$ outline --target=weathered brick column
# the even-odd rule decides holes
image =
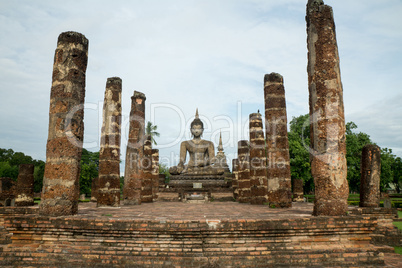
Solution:
[[[143,171],[141,167],[141,162],[143,155],[143,148],[145,136],[145,102],[146,98],[144,94],[135,90],[132,98],[132,102],[130,116],[129,136],[126,153],[124,183],[123,196],[125,205],[141,205],[141,192],[143,175]]]
[[[152,184],[153,177],[152,162],[152,145],[151,136],[148,135],[144,143],[143,156],[141,160],[141,165],[143,172],[142,189],[141,196],[142,202],[147,203],[151,202],[153,201]]]
[[[22,164],[20,165],[19,166],[19,172],[17,180],[16,191],[15,196],[16,194],[15,205],[18,206],[30,206],[34,205],[34,165],[32,164]]]
[[[381,165],[381,149],[376,145],[370,144],[363,147],[362,153],[361,164],[361,172],[360,195],[360,207],[379,207],[380,201],[380,187]]]
[[[246,140],[242,140],[238,142],[238,202],[243,203],[249,203],[250,201],[250,180],[249,157],[249,142]]]
[[[238,192],[239,194],[238,185],[238,159],[232,159],[232,173],[233,175],[232,180],[233,198],[236,200],[238,200]]]
[[[349,189],[347,179],[346,146],[343,92],[341,81],[339,59],[332,8],[324,4],[323,1],[309,0],[307,6],[307,14],[306,18],[307,26],[308,68],[310,119],[310,155],[312,175],[315,183],[315,192],[314,215],[343,215],[347,213]]]
[[[107,78],[104,101],[103,112],[103,121],[101,133],[101,139],[99,159],[99,184],[97,200],[97,206],[111,206],[116,207],[120,205],[120,151],[121,129],[121,104],[122,80],[117,77]]]
[[[85,75],[87,66],[88,52],[88,41],[83,34],[72,32],[65,32],[59,35],[57,47],[55,52],[50,100],[49,123],[49,128],[46,155],[46,161],[41,200],[38,212],[42,215],[49,215],[56,216],[77,214],[78,209],[80,165],[84,128],[83,118],[85,113],[83,107],[85,96]]]
[[[267,178],[266,161],[265,142],[263,129],[262,118],[260,113],[252,113],[249,117],[249,121],[250,155],[250,204],[259,204],[261,205],[268,202]]]
[[[285,91],[283,83],[283,78],[280,74],[274,73],[265,75],[264,80],[264,86],[266,133],[266,140],[268,164],[267,179],[268,177],[268,200],[271,206],[280,207],[291,207],[292,203],[291,181],[290,164],[289,148],[287,130],[287,115],[286,108]]]
[[[304,197],[303,184],[303,180],[301,179],[294,179],[293,182],[293,202],[304,202]]]
[[[98,195],[99,183],[99,178],[97,177],[92,179],[91,188],[91,201],[93,202],[97,202]]]
[[[159,150],[157,149],[152,149],[152,189],[153,201],[155,201],[158,199],[159,193]]]

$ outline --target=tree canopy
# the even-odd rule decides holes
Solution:
[[[310,137],[309,122],[309,114],[293,117],[290,123],[290,130],[288,134],[289,140],[289,147],[291,171],[291,175],[292,179],[303,179],[304,183],[304,192],[309,193],[314,190],[314,181],[311,175],[310,159],[309,152]],[[349,184],[350,192],[359,192],[360,184],[360,179],[361,157],[363,147],[368,144],[375,144],[366,133],[356,131],[358,127],[353,121],[346,124],[346,147],[347,151],[346,155],[348,172],[347,177]],[[399,192],[402,184],[402,162],[401,158],[394,155],[391,149],[385,148],[381,148],[381,179],[380,183],[381,191],[385,191],[392,186]]]

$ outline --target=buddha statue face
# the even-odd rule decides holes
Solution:
[[[202,136],[204,130],[202,121],[199,119],[193,119],[195,120],[191,123],[191,127],[190,129],[193,136],[197,138]]]

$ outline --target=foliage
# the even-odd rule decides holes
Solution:
[[[150,135],[151,137],[151,142],[156,145],[157,145],[157,143],[154,137],[159,137],[161,133],[157,132],[157,126],[152,124],[152,122],[148,121],[147,124],[145,131],[146,135]]]
[[[348,122],[346,125],[346,148],[347,152],[346,156],[347,162],[347,177],[349,184],[350,192],[360,192],[360,182],[361,174],[360,174],[362,150],[365,145],[372,143],[368,134],[361,132],[357,133],[353,130],[357,129],[357,125],[353,122]]]
[[[311,173],[309,154],[310,135],[309,122],[309,114],[293,117],[290,123],[290,130],[288,134],[291,171],[291,175],[292,179],[303,179],[304,183],[304,191],[307,193],[314,191],[314,182]],[[368,134],[356,131],[357,125],[353,122],[346,123],[346,132],[347,166],[348,170],[347,175],[349,186],[351,192],[359,192],[360,184],[360,178],[361,156],[363,147],[368,144],[373,144]],[[401,158],[394,155],[391,149],[383,148],[381,151],[381,192],[392,186],[399,192],[402,185],[402,162]]]
[[[80,185],[80,194],[90,194],[91,192],[92,179],[96,177],[98,177],[99,159],[99,152],[91,152],[85,149],[85,148],[82,150],[81,165],[81,171],[79,183]]]
[[[159,168],[159,174],[164,174],[165,176],[165,181],[167,181],[167,183],[170,179],[170,176],[169,169],[166,164],[160,163]]]
[[[18,177],[19,169],[20,164],[34,164],[34,192],[41,192],[42,186],[44,171],[45,162],[41,160],[35,160],[30,156],[26,155],[21,152],[15,152],[11,149],[4,149],[0,148],[0,177],[9,177],[16,181]]]
[[[314,191],[314,184],[313,179],[311,173],[311,168],[309,158],[310,133],[309,124],[309,114],[298,116],[293,118],[290,123],[290,130],[288,134],[290,159],[291,177],[293,179],[302,179],[304,184],[304,190],[307,194]]]

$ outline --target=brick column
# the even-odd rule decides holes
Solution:
[[[153,201],[155,201],[158,199],[159,193],[159,150],[157,149],[152,149],[152,189]]]
[[[362,153],[361,164],[361,172],[360,195],[360,207],[379,207],[380,201],[380,187],[381,165],[381,149],[376,145],[370,144],[363,147]]]
[[[304,202],[304,195],[303,184],[303,180],[301,179],[294,179],[293,182],[293,202]]]
[[[15,195],[16,195],[15,204],[17,206],[30,206],[34,205],[34,165],[32,164],[22,164],[20,165],[19,166],[19,171],[16,188],[16,192]]]
[[[238,190],[239,194],[238,197],[238,201],[241,203],[249,203],[250,201],[250,180],[249,157],[249,142],[246,140],[242,140],[238,142]]]
[[[266,132],[266,138],[268,169],[267,175],[268,179],[268,198],[270,205],[277,207],[291,207],[292,203],[291,183],[290,162],[287,128],[287,115],[286,108],[285,91],[283,83],[283,78],[280,74],[274,73],[265,75],[264,80],[264,85]]]
[[[339,59],[332,8],[324,4],[323,1],[309,0],[307,6],[307,14],[306,18],[307,26],[308,66],[309,99],[310,113],[310,155],[312,175],[315,183],[315,199],[313,215],[346,215],[348,206],[347,201],[349,190],[347,178],[345,122],[344,116],[343,93],[340,74]]]
[[[249,117],[249,125],[250,147],[250,204],[259,204],[261,205],[268,202],[267,178],[266,161],[265,142],[263,129],[262,118],[260,113],[252,113]]]
[[[85,75],[87,66],[88,52],[88,41],[83,34],[72,32],[65,32],[59,35],[57,47],[55,52],[50,100],[49,123],[49,128],[46,155],[46,161],[41,200],[38,212],[42,215],[49,215],[56,216],[77,214],[78,209],[80,166],[84,128],[83,118],[84,114],[83,106],[85,97]]]
[[[141,196],[142,202],[147,203],[149,203],[153,201],[152,185],[153,174],[152,165],[152,145],[151,136],[148,135],[144,143],[143,156],[141,160],[141,165],[143,172],[142,189]]]
[[[232,162],[232,175],[233,173],[232,182],[233,196],[235,200],[238,200],[238,192],[239,194],[238,185],[238,159],[233,159]]]
[[[126,153],[124,183],[123,196],[125,205],[141,205],[141,193],[143,174],[141,166],[141,162],[143,154],[143,148],[145,136],[145,102],[146,98],[144,94],[135,90],[132,98],[132,102],[130,116],[129,136]]]
[[[99,161],[99,184],[97,200],[97,206],[111,206],[116,207],[120,205],[120,151],[121,129],[121,103],[122,81],[119,77],[107,78],[104,101],[103,112],[103,121],[101,135],[101,139]]]
[[[99,183],[99,178],[97,177],[92,179],[91,188],[91,201],[93,202],[97,202],[98,195]]]

